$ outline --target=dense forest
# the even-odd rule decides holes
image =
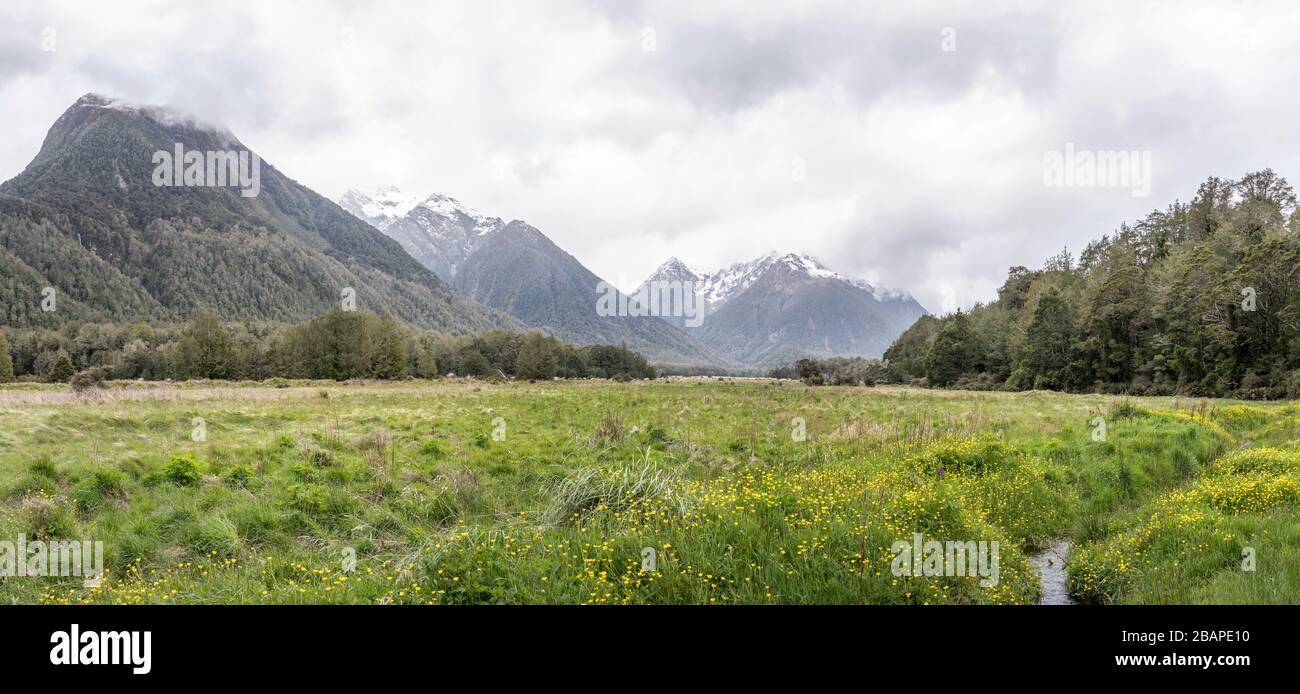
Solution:
[[[165,325],[68,322],[58,328],[0,328],[0,382],[13,380],[86,383],[105,379],[197,379],[262,380],[270,378],[371,379],[431,378],[449,374],[491,378],[549,379],[590,377],[623,379],[656,377],[656,373],[644,357],[621,346],[596,345],[579,348],[538,333],[516,334],[496,330],[473,336],[453,336],[413,328],[389,316],[337,308],[326,315],[297,325],[262,321],[222,322],[213,311],[199,311],[187,325]]]
[[[1024,390],[1040,389],[1157,395],[1176,394],[1254,398],[1300,398],[1300,217],[1291,185],[1269,169],[1234,180],[1208,178],[1188,203],[1178,201],[1087,245],[1076,260],[1067,250],[1052,258],[1039,271],[1013,266],[995,301],[939,318],[926,316],[907,330],[884,355],[896,379],[939,387]]]

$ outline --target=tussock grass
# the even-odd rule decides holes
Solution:
[[[650,461],[650,452],[648,448],[642,461],[618,464],[609,468],[585,467],[577,470],[553,485],[552,493],[554,500],[547,516],[551,522],[576,524],[599,512],[625,512],[639,504],[654,504],[673,517],[685,516],[696,504],[695,500],[685,492],[675,476]]]

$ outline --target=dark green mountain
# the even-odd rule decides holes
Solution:
[[[0,323],[17,326],[56,324],[69,319],[170,321],[187,318],[198,308],[211,307],[224,317],[300,321],[322,313],[338,304],[346,287],[355,290],[357,308],[387,313],[418,326],[460,335],[495,328],[524,329],[517,320],[462,297],[403,251],[399,244],[261,161],[259,189],[254,197],[233,185],[158,186],[154,179],[158,152],[174,153],[178,144],[187,152],[249,152],[231,133],[159,107],[128,105],[96,95],[83,96],[55,122],[37,156],[21,174],[0,186]],[[41,311],[42,290],[55,289],[57,311]]]
[[[486,305],[499,308],[529,324],[547,328],[562,340],[583,344],[623,344],[658,363],[684,366],[718,364],[721,359],[683,332],[655,316],[600,316],[596,311],[598,277],[536,229],[520,221],[514,221],[483,238],[459,269],[453,280],[453,286]]]

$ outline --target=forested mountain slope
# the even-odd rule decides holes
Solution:
[[[155,179],[158,152],[249,152],[230,132],[162,108],[128,104],[91,94],[79,100],[54,123],[38,155],[23,172],[0,187],[0,325],[56,325],[68,319],[173,321],[187,318],[200,308],[212,308],[223,317],[297,321],[319,315],[338,305],[346,289],[354,290],[357,307],[391,314],[414,325],[460,335],[494,328],[523,329],[519,321],[463,298],[403,251],[400,245],[262,161],[255,190],[233,185],[159,186]],[[43,310],[42,300],[53,289],[55,311]]]

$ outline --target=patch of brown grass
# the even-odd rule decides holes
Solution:
[[[865,439],[882,440],[892,438],[898,435],[898,429],[893,425],[863,417],[850,415],[843,420],[828,436],[831,440],[852,441]]]

